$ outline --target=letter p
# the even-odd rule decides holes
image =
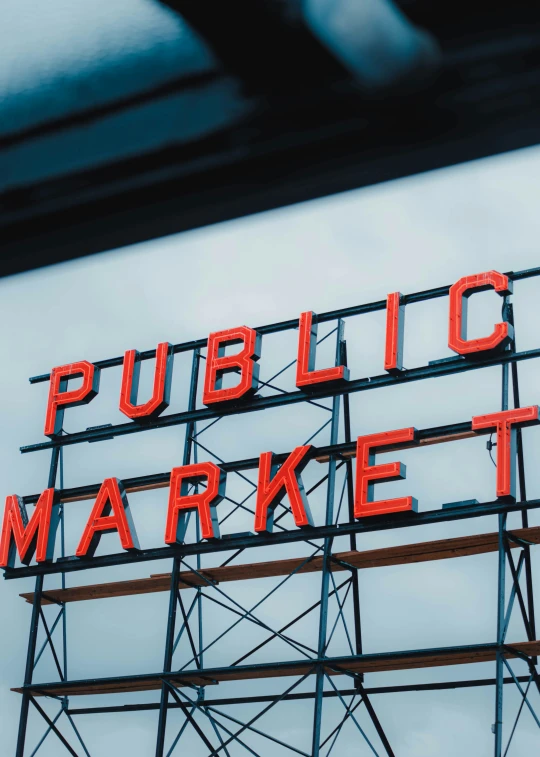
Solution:
[[[88,361],[80,361],[51,369],[50,386],[44,432],[46,436],[53,437],[59,434],[62,427],[64,410],[68,407],[72,407],[88,403],[97,395],[99,388],[100,370]],[[82,385],[76,389],[67,391],[68,379],[82,376]]]

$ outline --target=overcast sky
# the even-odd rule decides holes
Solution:
[[[179,342],[242,324],[252,326],[292,318],[308,308],[317,312],[379,299],[393,291],[410,292],[451,283],[465,275],[495,269],[502,272],[537,266],[540,219],[537,206],[540,147],[523,151],[250,217],[0,281],[2,376],[1,482],[3,495],[36,493],[46,487],[49,453],[19,454],[19,446],[42,441],[47,384],[29,386],[28,377],[78,359],[96,360],[122,354],[127,349],[152,349],[161,341]],[[494,641],[496,626],[496,558],[494,554],[421,565],[371,570],[359,573],[365,653]],[[167,599],[166,594],[79,603],[69,607],[69,678],[159,671],[162,665]],[[494,691],[487,688],[373,697],[373,702],[398,757],[453,757],[458,753],[488,757],[493,749]],[[360,393],[352,398],[353,434],[465,421],[473,415],[500,409],[500,369],[489,369],[376,392]],[[461,499],[494,499],[494,471],[482,438],[398,454],[407,465],[407,481],[378,487],[379,496],[415,495],[423,510]],[[184,429],[176,427],[68,449],[65,456],[65,486],[169,470],[181,461]],[[271,449],[281,453],[305,441],[326,418],[323,409],[296,406],[225,420],[207,433],[204,444],[230,461]],[[31,609],[17,595],[32,589],[33,580],[3,582],[2,665],[0,671],[1,738],[5,755],[14,753],[20,697],[8,690],[22,682]],[[77,723],[92,756],[117,754],[146,757],[155,749],[156,712],[79,717]],[[450,355],[447,345],[447,299],[407,308],[405,363],[408,368]],[[377,313],[347,322],[346,333],[353,378],[382,373],[384,313]],[[320,576],[295,577],[258,610],[260,619],[277,629],[318,598]],[[358,540],[360,549],[495,530],[497,520],[490,518],[365,535]],[[65,426],[69,433],[102,423],[122,421],[117,409],[120,371],[104,371],[100,393],[89,406],[66,411]],[[278,705],[259,725],[304,751],[310,751],[311,704]],[[540,281],[535,279],[515,284],[516,332],[519,350],[540,346],[537,331]],[[167,490],[129,497],[142,545],[162,544]],[[493,663],[461,667],[367,675],[366,685],[494,676]],[[207,652],[206,665],[227,665],[265,636],[245,622]],[[296,332],[262,340],[261,378],[267,378],[296,356]],[[68,586],[167,571],[167,562],[68,575]],[[484,334],[499,311],[500,299],[488,292],[471,300],[471,334]],[[532,717],[525,710],[508,756],[532,754],[540,739]],[[278,582],[268,579],[225,587],[242,606],[251,607]],[[536,457],[540,449],[540,429],[526,430],[528,496],[540,496]],[[233,696],[265,690],[285,690],[290,681],[213,686],[208,696]],[[177,355],[170,412],[185,408],[189,361]],[[68,552],[72,555],[92,503],[69,505],[67,534]],[[519,365],[523,405],[539,403],[538,368],[532,362]],[[370,753],[353,724],[347,724],[335,748],[341,756]],[[234,617],[205,606],[205,643],[209,643]],[[301,545],[253,551],[242,562],[309,553]],[[280,642],[266,646],[252,661],[298,658],[294,650]],[[208,751],[190,727],[175,754],[206,755]],[[344,710],[338,700],[326,701],[323,737],[339,722]],[[295,637],[307,644],[316,643],[316,613],[298,625]],[[505,734],[509,733],[519,702],[513,687],[506,686]],[[250,736],[245,739],[261,755],[287,754],[284,749]],[[223,527],[224,533],[253,529],[249,516],[234,516]],[[44,654],[34,680],[55,681],[54,664]],[[73,697],[72,707],[127,701],[114,696],[107,699]],[[509,642],[527,638],[516,612],[508,634]],[[54,736],[49,736],[40,754],[55,757],[64,751]],[[338,630],[329,653],[348,654],[346,636]],[[30,752],[44,728],[32,715],[28,744]],[[316,522],[322,523],[324,496],[316,495],[311,502]],[[115,534],[103,538],[99,553],[120,550]],[[175,657],[175,668],[189,661],[189,647],[182,642]],[[312,462],[304,474],[307,486],[325,471]],[[168,744],[183,720],[176,710],[169,719]],[[229,480],[231,497],[249,493],[249,485]],[[373,730],[362,706],[357,718],[371,738]],[[245,706],[229,713],[245,719],[258,710]],[[140,393],[148,389],[152,363],[146,363]],[[156,701],[157,693],[134,695],[128,701]],[[293,387],[291,371],[280,378],[282,387]],[[66,721],[62,728],[73,745],[76,740]],[[327,443],[328,428],[313,443]],[[333,347],[319,354],[322,366]],[[540,520],[533,510],[532,525]]]

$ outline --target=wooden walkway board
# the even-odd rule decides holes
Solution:
[[[409,652],[386,654],[363,655],[358,657],[336,658],[329,660],[325,671],[330,675],[338,675],[344,671],[359,673],[367,673],[476,663],[494,661],[496,657],[496,645],[490,646],[468,647],[445,650],[425,650],[413,653]],[[234,668],[211,669],[204,671],[192,671],[170,676],[169,680],[176,685],[181,686],[192,684],[199,686],[211,685],[219,682],[293,676],[301,676],[315,672],[314,662],[308,660],[277,665],[257,665]],[[56,696],[124,693],[153,690],[161,688],[161,679],[159,675],[154,674],[135,678],[127,677],[86,681],[63,682],[31,685],[30,689],[33,695],[38,696],[52,694]],[[540,655],[540,640],[507,645],[529,656]],[[510,650],[506,650],[506,657],[510,658],[518,656]],[[13,688],[12,691],[22,693],[22,688]]]
[[[407,564],[481,554],[498,550],[498,536],[496,532],[372,550],[343,552],[333,555],[339,560],[360,569]],[[188,571],[181,572],[179,589],[234,581],[286,576],[295,571],[299,573],[309,573],[321,571],[323,558],[318,556],[305,563],[306,557],[202,569],[201,574],[207,579]],[[170,573],[165,573],[146,578],[61,589],[52,589],[44,592],[42,604],[47,604],[134,595],[166,591],[170,589]],[[540,544],[540,527],[512,530],[514,536],[531,543]],[[22,597],[28,602],[33,603],[33,593],[22,593]],[[332,566],[333,571],[343,571],[347,568],[334,562]],[[518,546],[510,542],[511,547]]]

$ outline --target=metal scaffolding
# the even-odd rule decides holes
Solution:
[[[259,386],[270,393],[220,411],[197,408],[198,380],[204,358],[205,339],[173,346],[173,352],[192,352],[188,407],[183,413],[167,414],[145,424],[128,423],[57,436],[50,441],[22,448],[23,452],[51,449],[48,488],[57,485],[61,505],[60,556],[53,562],[7,569],[6,578],[36,576],[35,592],[22,596],[33,605],[23,686],[17,689],[22,698],[16,757],[34,756],[51,733],[56,736],[71,755],[91,755],[75,720],[85,714],[158,711],[155,757],[181,754],[182,738],[191,727],[211,755],[260,754],[249,738],[264,739],[274,752],[328,757],[335,748],[346,722],[355,725],[362,746],[358,753],[393,756],[400,753],[390,740],[372,698],[379,694],[491,686],[495,688],[494,757],[511,754],[512,741],[525,706],[540,727],[533,700],[540,691],[537,657],[540,646],[536,636],[531,547],[540,542],[540,528],[529,526],[528,510],[540,507],[540,500],[527,499],[522,431],[516,430],[519,500],[464,501],[420,513],[353,519],[353,466],[354,448],[348,395],[352,393],[501,364],[501,410],[520,406],[517,362],[540,357],[540,349],[517,353],[515,340],[507,351],[472,361],[458,357],[388,375],[359,379],[309,392],[281,390],[274,382],[294,361]],[[202,541],[196,522],[194,540],[185,544],[77,559],[65,555],[64,510],[72,502],[94,498],[100,485],[64,489],[62,452],[65,445],[101,440],[170,425],[185,425],[183,465],[196,462],[199,449],[220,462],[223,469],[240,477],[252,490],[242,501],[226,497],[232,508],[222,521],[236,511],[252,512],[249,501],[257,487],[245,473],[258,467],[258,458],[225,462],[203,445],[200,435],[225,416],[303,402],[325,409],[329,415],[308,441],[329,431],[328,443],[309,452],[325,471],[306,494],[325,487],[325,524],[291,531],[280,522],[291,510],[281,501],[272,534],[237,533],[220,540]],[[453,558],[489,552],[498,553],[498,592],[496,638],[484,644],[365,654],[362,643],[361,600],[357,573],[364,568]],[[66,608],[71,602],[157,592],[169,591],[163,667],[156,673],[81,680],[68,678]],[[497,514],[498,532],[358,552],[356,538],[361,533],[478,517]],[[375,687],[365,686],[365,673],[474,663],[495,662],[495,677]],[[259,607],[286,584],[303,573],[320,573],[320,598],[278,629],[260,618]],[[79,587],[66,585],[69,572],[166,558],[172,562],[170,573],[139,579]],[[278,727],[266,730],[257,722],[281,702],[312,701],[309,752],[283,740]],[[251,624],[264,632],[264,640],[246,648],[235,662],[218,668],[206,664],[207,651],[239,624]],[[335,336],[335,365],[347,365],[344,319],[386,308],[385,300],[318,316],[318,321],[336,324],[322,340]],[[73,696],[150,691],[160,691],[159,702],[77,708],[72,705]],[[225,588],[225,583],[271,577],[281,580],[252,607],[245,606]],[[262,562],[238,563],[236,558],[256,548],[297,543],[305,548],[305,556]],[[432,444],[475,436],[470,421],[418,431],[419,444]],[[207,685],[255,680],[269,683],[265,693],[208,698]],[[516,685],[522,700],[511,727],[503,730],[503,685]],[[46,722],[46,731],[32,752],[25,748],[30,704]],[[165,487],[169,482],[166,473],[123,480],[126,493]],[[52,654],[59,680],[36,683],[33,670],[47,649]],[[316,645],[305,644],[294,626],[308,616],[318,616]],[[232,624],[214,636],[207,620],[209,607],[233,614]],[[507,633],[516,602],[525,628],[526,640],[507,643]],[[289,656],[254,663],[248,659],[278,639]],[[446,295],[448,286],[403,297],[404,306]],[[329,726],[322,716],[328,699],[339,700],[343,709],[338,719]],[[329,650],[338,628],[346,642],[347,654],[337,656]],[[299,322],[289,321],[257,329],[262,334],[294,329]],[[58,702],[58,713],[51,718],[37,700],[42,696]],[[45,575],[61,573],[61,589],[44,590]],[[202,557],[230,553],[221,565],[202,567]],[[188,643],[189,657],[180,667],[174,657],[181,641]],[[184,717],[181,727],[173,732],[168,713],[180,709]],[[513,512],[521,513],[521,529],[507,529],[507,516]],[[515,281],[540,275],[540,268],[507,275]],[[513,324],[513,309],[507,296],[503,302],[503,318]],[[122,365],[122,357],[96,363],[101,369]],[[336,551],[334,541],[346,536],[350,551]],[[358,718],[362,704],[371,727],[369,734]],[[245,719],[246,704],[262,706],[257,714]],[[517,675],[514,660],[524,662],[527,674]],[[280,692],[273,692],[270,682],[284,678]],[[36,504],[38,494],[23,498],[25,504]],[[40,628],[45,636],[42,647],[36,648]],[[153,359],[156,351],[148,351],[140,359]],[[230,715],[229,706],[238,705],[238,714]],[[48,376],[38,376],[32,382],[48,381]],[[331,397],[331,408],[319,403]],[[288,455],[275,455],[278,465]]]

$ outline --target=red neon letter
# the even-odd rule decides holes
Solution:
[[[98,394],[99,386],[100,370],[87,361],[80,361],[75,363],[53,368],[51,372],[49,393],[44,432],[46,436],[52,437],[59,433],[62,426],[64,409],[88,403]],[[82,376],[83,380],[82,385],[77,389],[67,391],[68,378]]]
[[[208,340],[207,358],[203,397],[203,403],[207,405],[225,401],[237,400],[256,391],[258,386],[258,377],[259,367],[256,363],[260,356],[261,337],[256,331],[245,326],[210,334]],[[240,372],[240,382],[232,388],[221,388],[223,373],[231,371]],[[243,344],[241,351],[232,355],[225,355],[226,345]]]
[[[29,564],[36,551],[36,562],[43,562],[52,559],[53,555],[56,530],[59,520],[58,513],[58,507],[54,505],[54,488],[49,488],[40,495],[32,516],[29,521],[26,508],[21,498],[16,495],[10,495],[6,499],[0,545],[0,568],[14,567],[16,550],[22,563]]]
[[[186,512],[194,509],[198,509],[202,538],[207,539],[220,538],[216,507],[225,495],[226,473],[212,462],[208,461],[174,468],[171,473],[169,501],[165,537],[165,544],[183,543],[188,524]],[[196,483],[202,479],[207,479],[207,488],[194,494],[188,494],[189,483]]]
[[[121,388],[119,410],[129,418],[134,419],[142,419],[158,417],[168,406],[170,397],[170,387],[172,376],[173,356],[170,344],[166,342],[158,345],[156,352],[156,358],[153,393],[152,398],[143,404],[137,406],[137,400],[140,370],[140,354],[135,350],[130,350],[125,353]]]
[[[297,526],[302,527],[313,525],[311,514],[300,475],[309,461],[307,455],[312,445],[304,445],[294,449],[279,469],[272,464],[273,452],[262,453],[260,457],[255,514],[255,532],[272,532],[273,518],[275,508],[286,492],[289,498],[294,519]]]
[[[481,352],[504,348],[513,337],[513,328],[506,322],[497,323],[491,335],[482,338],[467,340],[467,301],[473,292],[485,291],[492,288],[502,296],[512,294],[512,283],[507,276],[494,271],[461,278],[450,288],[449,297],[449,347],[460,355],[474,355]]]
[[[117,478],[109,478],[103,481],[76,552],[76,557],[93,557],[102,535],[106,533],[118,532],[122,547],[126,550],[134,550],[139,548],[136,532],[132,519],[126,494],[122,484]]]
[[[324,369],[315,370],[317,327],[316,315],[309,310],[300,315],[299,324],[299,339],[297,363],[296,386],[302,389],[308,389],[316,384],[333,381],[342,380],[346,381],[349,377],[349,369],[342,365]]]
[[[405,511],[417,511],[417,500],[410,496],[373,502],[373,488],[374,482],[391,482],[406,478],[406,466],[398,461],[375,466],[375,455],[371,449],[390,446],[406,442],[414,442],[416,431],[413,427],[358,437],[357,442],[357,468],[354,513],[355,518]]]
[[[521,426],[538,424],[539,417],[538,406],[531,406],[527,407],[501,411],[487,415],[472,417],[472,431],[478,431],[492,428],[496,429],[497,439],[496,493],[498,497],[506,497],[515,500],[516,427]]]
[[[387,295],[386,336],[384,369],[391,373],[400,373],[403,369],[403,347],[405,307],[401,305],[401,293],[397,292]]]

